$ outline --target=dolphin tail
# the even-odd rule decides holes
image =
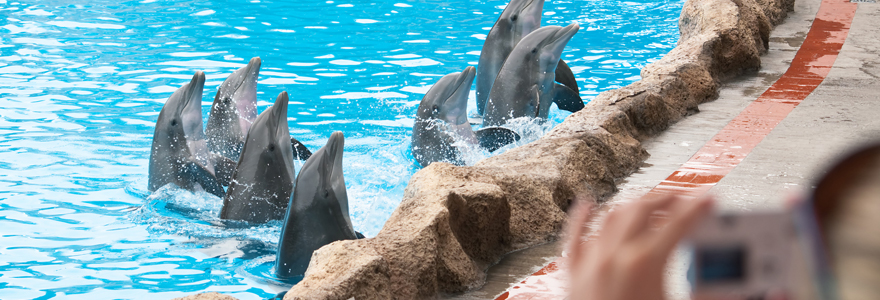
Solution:
[[[295,138],[291,137],[290,139],[292,148],[293,148],[293,153],[296,159],[305,161],[311,157],[312,153],[307,147]]]
[[[179,175],[182,177],[192,178],[196,182],[200,184],[206,191],[221,198],[224,198],[225,192],[219,180],[209,171],[202,165],[194,161],[190,160],[182,168]]]
[[[229,186],[231,180],[237,167],[237,162],[231,159],[221,155],[212,153],[213,166],[215,170],[215,174],[219,182],[224,186]]]
[[[565,86],[571,89],[577,94],[579,94],[579,88],[575,77],[572,71],[568,65],[560,58],[555,73],[555,81],[560,83]]]
[[[504,146],[520,140],[520,135],[510,129],[502,127],[486,127],[474,132],[477,138],[481,147],[491,152],[492,152]]]
[[[576,112],[584,108],[585,106],[579,94],[566,86],[559,84],[555,84],[553,91],[554,94],[553,101],[557,103],[558,108],[572,112]]]

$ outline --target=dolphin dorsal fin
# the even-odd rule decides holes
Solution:
[[[192,178],[201,185],[204,190],[218,197],[223,198],[225,197],[225,192],[219,180],[204,166],[193,160],[187,160],[179,171],[178,176],[183,176]]]
[[[521,136],[517,133],[510,129],[502,127],[486,127],[474,132],[477,138],[481,147],[491,152],[493,152],[502,147],[520,140]]]
[[[294,157],[295,159],[304,161],[309,159],[311,157],[312,153],[306,146],[295,138],[291,137],[290,139]]]
[[[557,66],[555,73],[555,81],[560,83],[565,86],[573,90],[574,92],[579,94],[579,88],[576,79],[567,63],[560,59]]]
[[[572,112],[576,112],[584,108],[585,106],[582,99],[579,94],[566,86],[559,84],[554,84],[553,95],[553,101],[557,104],[558,108]]]
[[[230,183],[233,177],[238,164],[238,162],[236,161],[216,153],[211,153],[211,159],[213,162],[213,166],[215,171],[215,175],[219,182],[224,186],[229,186]]]

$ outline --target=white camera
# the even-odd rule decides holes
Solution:
[[[789,277],[792,252],[797,236],[792,215],[786,212],[751,212],[747,213],[726,213],[716,214],[702,222],[692,234],[686,244],[691,250],[691,265],[687,275],[692,285],[694,294],[713,297],[735,297],[745,299],[760,299],[771,290],[788,291],[790,282]]]

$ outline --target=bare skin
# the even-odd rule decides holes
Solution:
[[[570,282],[570,300],[589,299],[618,300],[666,300],[663,280],[667,261],[679,242],[704,218],[711,213],[714,200],[710,195],[696,200],[687,200],[672,196],[646,196],[640,200],[613,208],[603,221],[600,233],[584,244],[585,224],[589,219],[592,211],[589,204],[578,203],[572,209],[567,231],[567,247]],[[785,300],[789,298],[783,293],[771,292],[763,299],[774,300]],[[722,298],[693,295],[694,300],[743,300],[736,298]]]
[[[691,228],[710,213],[713,202],[711,198],[703,198],[696,200],[685,200],[671,196],[650,197],[612,209],[604,220],[600,234],[586,243],[580,242],[586,227],[582,225],[589,219],[590,212],[589,205],[579,205],[572,210],[571,223],[568,229],[568,262],[571,284],[570,299],[636,300],[665,300],[663,276],[668,258],[680,240],[689,233]],[[659,229],[652,225],[650,217],[662,214],[668,222]]]

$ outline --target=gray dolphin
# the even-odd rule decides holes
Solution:
[[[313,251],[332,242],[345,239],[354,239],[358,237],[353,229],[349,214],[348,200],[342,170],[344,135],[340,132],[334,132],[325,146],[317,151],[304,163],[296,181],[296,185],[285,215],[276,258],[276,277],[287,278],[303,275],[308,266]]]
[[[511,0],[502,12],[486,37],[479,59],[476,78],[476,99],[478,114],[483,115],[485,105],[496,77],[504,62],[522,38],[540,27],[544,0]]]
[[[215,165],[217,170],[217,175],[223,185],[228,185],[237,164],[248,131],[257,117],[256,99],[257,91],[257,82],[262,60],[258,57],[253,57],[246,66],[239,69],[229,76],[219,87],[214,99],[206,126],[207,141],[209,150],[214,154]],[[311,153],[304,145],[294,138],[289,138],[296,158],[306,160]]]
[[[475,72],[474,67],[469,66],[459,73],[453,73],[446,75],[433,85],[425,95],[419,105],[415,122],[414,122],[411,148],[414,158],[424,167],[435,161],[444,161],[459,165],[464,165],[461,155],[462,151],[461,146],[467,147],[479,144],[483,148],[493,151],[504,145],[514,142],[520,138],[518,134],[508,129],[499,127],[487,127],[474,132],[469,124],[466,113],[468,96]]]
[[[257,81],[262,60],[258,57],[253,57],[247,66],[240,68],[230,75],[220,86],[213,102],[205,130],[208,137],[208,144],[211,151],[233,160],[237,160],[249,129],[257,116]]]
[[[169,183],[173,183],[182,188],[195,191],[201,189],[220,197],[224,197],[224,191],[221,184],[215,176],[212,159],[208,151],[205,135],[202,129],[201,99],[205,80],[205,74],[199,70],[193,77],[189,83],[185,84],[171,95],[164,105],[159,114],[154,134],[150,158],[148,187],[151,192]]]
[[[293,156],[287,119],[288,96],[287,92],[282,92],[277,98],[274,104],[259,115],[253,123],[249,130],[231,182],[228,189],[220,215],[221,219],[241,220],[256,223],[261,223],[276,219],[281,219],[284,215],[293,186],[294,171]]]
[[[495,126],[504,124],[507,120],[520,117],[526,117],[547,118],[552,102],[556,102],[559,108],[576,112],[585,106],[577,92],[566,86],[555,83],[555,72],[565,45],[579,29],[577,22],[565,27],[549,26],[538,29],[527,36],[517,45],[499,72],[490,94],[484,113],[483,126]]]

